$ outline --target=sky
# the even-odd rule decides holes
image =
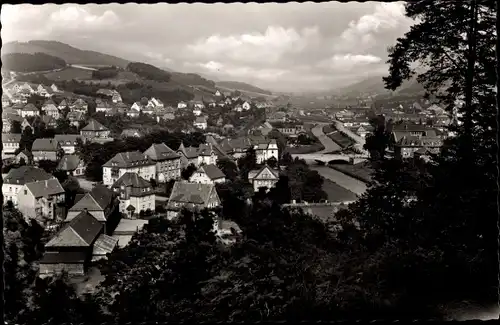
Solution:
[[[273,91],[316,91],[334,89],[372,76],[385,75],[387,71],[387,48],[407,31],[414,22],[404,15],[404,5],[399,2],[386,3],[378,2],[354,2],[344,3],[334,2],[314,3],[231,4],[160,4],[56,5],[52,4],[36,5],[2,5],[1,16],[2,29],[1,33],[2,41],[57,40],[82,49],[98,51],[131,60],[144,62],[182,72],[195,72],[221,80],[231,80],[245,82]]]

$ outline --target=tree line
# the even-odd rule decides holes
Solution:
[[[2,62],[4,67],[10,70],[17,72],[29,72],[46,71],[58,69],[66,67],[66,63],[63,59],[46,54],[37,52],[33,54],[23,53],[11,53],[2,55]]]

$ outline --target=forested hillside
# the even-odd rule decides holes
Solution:
[[[29,72],[44,71],[60,69],[66,67],[66,63],[63,59],[42,53],[36,53],[32,54],[24,53],[11,53],[9,54],[2,55],[2,62],[3,68],[17,72]]]

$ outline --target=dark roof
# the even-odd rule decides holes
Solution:
[[[40,181],[28,183],[27,182],[26,186],[34,196],[35,198],[44,197],[48,197],[54,195],[61,194],[65,192],[63,188],[57,179],[51,179]]]
[[[151,159],[155,161],[159,161],[171,159],[176,159],[180,157],[180,155],[174,151],[165,144],[163,143],[159,143],[161,144],[154,144],[145,151],[144,154],[148,155]]]
[[[32,152],[37,151],[57,151],[58,149],[58,143],[55,139],[45,138],[39,138],[34,141],[32,147]]]
[[[85,252],[45,252],[42,258],[39,263],[42,264],[80,264],[85,262],[87,255]]]
[[[28,104],[23,107],[23,111],[38,111],[38,109],[34,104],[30,103]]]
[[[172,202],[187,203],[202,204],[206,204],[209,198],[210,194],[214,188],[214,184],[205,184],[193,183],[181,181],[175,181],[169,200],[169,204]]]
[[[85,194],[83,197],[76,201],[75,205],[70,208],[70,211],[82,211],[86,209],[89,211],[103,211],[112,203],[113,199],[113,192],[105,186],[98,184],[96,184],[90,192]]]
[[[77,139],[81,139],[82,141],[84,140],[83,136],[75,134],[56,134],[54,137],[55,140],[61,145],[65,145],[65,144],[69,145],[73,145],[77,143]]]
[[[211,144],[200,144],[200,145],[198,148],[198,155],[203,156],[211,156],[212,152],[213,152],[213,148]]]
[[[23,185],[26,183],[38,181],[47,180],[53,178],[53,176],[49,174],[42,169],[30,166],[22,166],[18,168],[11,169],[7,175],[4,179],[4,183],[9,184],[14,184]]]
[[[155,163],[150,157],[137,151],[132,151],[130,152],[124,152],[116,154],[115,156],[104,164],[103,167],[108,167],[127,168],[142,165],[154,165]]]
[[[78,155],[73,154],[71,155],[64,155],[59,163],[57,167],[58,170],[68,171],[72,171],[76,169],[82,160],[81,159]]]
[[[249,179],[253,179],[260,175],[263,171],[267,169],[268,170],[272,173],[271,174],[277,178],[279,178],[279,171],[275,170],[271,168],[267,165],[264,165],[263,167],[257,170],[254,170],[250,171],[248,177]]]
[[[207,165],[203,165],[201,168],[210,179],[213,180],[223,178],[225,178],[225,174],[215,165],[213,164],[209,164]]]
[[[57,233],[46,245],[49,247],[87,247],[91,246],[102,230],[103,226],[96,218],[86,211],[82,211]]]
[[[132,173],[128,172],[124,174],[112,185],[113,188],[122,186],[122,185],[127,187],[130,186],[136,188],[146,188],[151,187],[151,184],[136,173]]]
[[[93,197],[102,209],[106,208],[112,203],[114,195],[112,191],[105,186],[100,184],[95,184],[89,194]]]
[[[193,147],[185,147],[182,141],[178,149],[178,151],[180,151],[189,159],[195,158],[198,157],[198,149]]]
[[[94,119],[91,119],[87,125],[81,130],[84,131],[107,131],[108,129],[100,123]]]

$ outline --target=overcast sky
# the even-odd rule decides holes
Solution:
[[[1,35],[4,42],[40,39],[61,41],[82,49],[95,50],[133,60],[139,60],[178,71],[195,72],[213,76],[220,80],[233,80],[246,82],[275,91],[300,91],[330,89],[386,72],[387,47],[391,45],[412,26],[412,21],[404,16],[404,7],[402,3],[353,2],[347,3],[330,2],[326,3],[246,4],[166,4],[52,5],[2,5],[1,17],[2,27]]]

